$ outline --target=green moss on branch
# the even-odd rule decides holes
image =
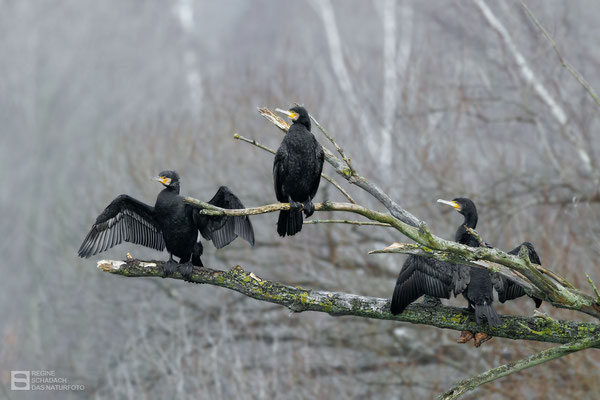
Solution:
[[[389,310],[389,299],[355,295],[346,293],[321,291],[288,286],[277,282],[265,280],[238,266],[228,271],[222,271],[195,267],[192,279],[194,283],[204,283],[233,290],[258,300],[282,305],[295,312],[310,311],[323,312],[336,316],[355,316],[386,320],[393,320],[433,326],[444,329],[482,331],[494,336],[518,340],[530,340],[557,343],[565,343],[600,334],[600,324],[556,320],[537,317],[501,316],[502,325],[492,330],[484,325],[476,325],[472,314],[460,308],[448,307],[435,307],[419,304],[411,304],[401,315],[393,316]],[[146,262],[137,260],[119,261],[99,261],[97,266],[105,272],[130,277],[164,277],[163,261]],[[175,273],[172,279],[183,279],[179,273]]]

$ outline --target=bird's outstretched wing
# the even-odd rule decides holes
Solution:
[[[97,218],[78,251],[78,255],[84,259],[106,250],[124,241],[141,245],[161,251],[165,248],[165,243],[160,229],[154,217],[154,208],[126,195],[120,195],[111,202]]]
[[[498,293],[498,298],[501,303],[504,303],[505,301],[515,299],[525,295],[526,293],[522,286],[521,286],[512,280],[504,276],[497,273],[492,273],[491,277],[494,287]],[[512,250],[507,253],[513,255],[518,255],[522,246],[526,247],[528,251],[528,255],[531,262],[536,264],[541,265],[541,261],[531,242],[524,242]],[[541,305],[542,300],[532,296],[537,308]]]
[[[211,216],[199,214],[200,209],[194,207],[193,214],[194,221],[203,237],[207,240],[211,240],[216,248],[221,248],[226,246],[239,236],[240,236],[254,247],[255,241],[253,228],[249,216],[238,216],[234,217],[222,216]],[[229,209],[240,209],[245,208],[239,198],[226,186],[221,186],[217,192],[208,203],[218,207]]]
[[[449,298],[451,293],[455,288],[456,271],[457,265],[429,258],[417,256],[409,256],[405,262],[399,275],[394,291],[391,303],[391,310],[392,314],[399,314],[410,304],[423,295],[428,295],[439,298]]]

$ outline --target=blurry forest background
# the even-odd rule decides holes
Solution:
[[[454,343],[458,332],[401,323],[312,313],[292,314],[285,308],[252,300],[232,291],[171,280],[129,279],[105,274],[95,269],[98,258],[123,259],[127,251],[142,259],[167,259],[165,254],[126,244],[90,260],[78,259],[75,252],[97,215],[118,194],[125,193],[152,204],[162,187],[149,179],[163,169],[177,169],[182,177],[182,193],[207,201],[225,183],[250,207],[275,202],[271,175],[272,155],[232,138],[236,132],[276,149],[282,137],[277,129],[258,115],[256,106],[287,107],[299,101],[327,128],[351,157],[356,168],[442,237],[452,238],[462,217],[434,203],[437,198],[471,197],[479,207],[479,234],[499,248],[510,249],[525,239],[534,243],[545,265],[590,292],[585,273],[600,283],[599,117],[598,107],[561,64],[545,38],[516,1],[252,1],[0,1],[0,159],[2,175],[0,240],[0,397],[127,399],[204,398],[217,399],[287,398],[298,399],[431,398],[449,388],[453,382],[541,350],[549,344],[495,338],[479,349]],[[222,269],[238,264],[262,277],[306,287],[390,298],[404,256],[392,255],[367,256],[368,251],[404,238],[385,228],[338,225],[306,225],[296,238],[282,240],[276,235],[274,214],[253,217],[257,245],[252,249],[242,240],[220,251],[205,245],[204,265]],[[600,390],[600,353],[589,350],[519,373],[483,387],[466,398],[510,399],[596,398]],[[527,4],[553,35],[563,55],[596,87],[600,89],[600,9],[595,1],[536,1]],[[48,370],[86,387],[85,393],[10,393],[9,370]],[[532,315],[533,303],[527,298],[496,307],[502,313]],[[344,200],[332,186],[323,181],[316,200]],[[557,318],[586,319],[580,314],[543,306],[542,310]],[[360,204],[381,209],[373,199],[344,183]],[[520,52],[532,75],[526,75],[514,52]],[[321,144],[327,140],[314,128]],[[450,303],[465,305],[460,297]]]

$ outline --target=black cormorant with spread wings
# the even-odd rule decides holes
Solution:
[[[159,193],[154,208],[127,195],[121,195],[114,199],[99,216],[84,240],[78,252],[79,257],[87,258],[106,250],[124,241],[138,244],[161,251],[166,248],[170,255],[169,260],[165,265],[165,275],[171,275],[178,268],[186,280],[191,278],[193,265],[203,266],[200,257],[203,252],[203,246],[197,239],[199,231],[206,240],[211,240],[216,248],[222,248],[232,242],[238,235],[254,246],[254,234],[252,225],[248,217],[207,216],[200,213],[200,208],[184,202],[183,197],[179,195],[180,187],[179,175],[174,171],[163,171],[155,179],[166,187]],[[222,208],[235,209],[245,208],[240,200],[226,186],[222,186],[208,203]],[[174,261],[173,256],[179,257],[179,263]]]
[[[501,303],[527,294],[523,288],[512,280],[496,273],[491,274],[486,270],[479,268],[445,262],[429,258],[417,256],[409,256],[402,268],[395,287],[391,304],[391,314],[399,314],[411,303],[423,295],[427,295],[438,298],[449,298],[452,293],[456,296],[462,293],[469,303],[469,309],[474,311],[477,324],[482,324],[484,316],[490,327],[498,326],[501,322],[492,305],[493,301],[493,288],[497,289]],[[476,207],[470,199],[464,198],[457,198],[452,201],[440,200],[437,201],[451,206],[464,216],[464,222],[459,227],[454,238],[458,242],[473,247],[479,247],[478,241],[466,231],[466,227],[475,229],[478,219]],[[531,243],[525,242],[521,245],[526,246],[531,261],[539,264],[540,260]],[[490,338],[485,333],[475,333],[475,342],[477,346]],[[473,333],[464,331],[459,342],[464,342],[473,338]],[[521,246],[511,250],[510,254],[518,254]],[[542,301],[534,298],[537,307]]]
[[[277,200],[284,203],[290,203],[291,210],[280,211],[277,226],[277,232],[282,238],[286,235],[291,236],[301,231],[303,222],[302,209],[306,217],[310,217],[314,211],[312,200],[317,193],[324,161],[324,153],[322,147],[310,131],[311,123],[309,115],[305,108],[297,106],[287,111],[277,109],[277,111],[286,114],[293,122],[276,153],[273,168],[274,184]]]

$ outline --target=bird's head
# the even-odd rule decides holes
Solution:
[[[282,113],[286,115],[291,119],[292,119],[293,123],[297,123],[303,125],[310,131],[311,127],[311,123],[309,115],[307,111],[304,107],[300,106],[296,106],[291,108],[287,111],[277,108],[276,111]]]
[[[448,205],[452,207],[461,214],[466,217],[472,215],[477,215],[475,204],[470,199],[466,198],[456,198],[451,201],[444,200],[442,199],[438,199],[437,202]]]
[[[170,170],[165,170],[167,171],[163,171],[158,175],[152,179],[161,183],[166,187],[168,188],[177,187],[179,186],[179,176],[177,172]]]

